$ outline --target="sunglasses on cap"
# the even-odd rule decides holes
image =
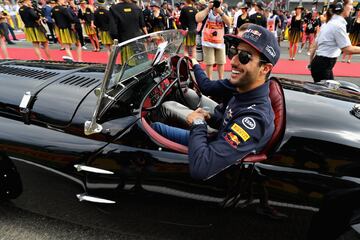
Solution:
[[[230,60],[235,56],[237,55],[239,60],[241,64],[246,65],[248,63],[252,60],[252,54],[250,52],[243,50],[238,49],[234,47],[232,47],[228,50],[228,54],[227,54]],[[267,63],[269,62],[260,58],[259,62]]]

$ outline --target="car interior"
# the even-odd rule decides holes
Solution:
[[[172,141],[164,137],[155,131],[151,126],[152,120],[150,112],[159,108],[173,89],[177,86],[181,96],[190,86],[197,92],[200,102],[201,96],[200,90],[195,81],[191,76],[190,71],[191,67],[187,58],[182,58],[178,56],[174,56],[169,59],[169,66],[172,70],[173,73],[168,78],[158,82],[149,92],[147,96],[144,99],[141,105],[142,112],[141,113],[141,123],[146,133],[159,145],[177,152],[188,154],[188,147]],[[286,115],[286,110],[283,90],[280,83],[276,78],[273,77],[269,79],[270,83],[270,98],[272,103],[272,107],[275,115],[275,130],[270,140],[264,149],[259,154],[251,154],[243,159],[239,159],[239,161],[253,163],[266,160],[271,153],[276,149],[285,131]],[[184,99],[185,105],[188,105],[185,100]]]

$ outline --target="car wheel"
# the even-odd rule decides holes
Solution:
[[[14,164],[11,161],[6,155],[0,153],[0,200],[5,200],[14,199],[18,197],[22,192],[22,183],[19,175]]]

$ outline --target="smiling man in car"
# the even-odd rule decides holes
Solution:
[[[191,176],[198,179],[207,179],[235,163],[250,153],[256,153],[262,150],[271,137],[274,130],[274,115],[269,97],[269,86],[268,77],[273,67],[279,59],[280,51],[277,41],[271,32],[260,26],[251,24],[242,36],[226,35],[225,39],[231,47],[228,52],[231,62],[232,70],[230,79],[215,81],[210,81],[198,63],[193,59],[193,68],[197,83],[204,94],[223,98],[223,102],[214,109],[212,114],[200,108],[187,115],[186,120],[190,126],[190,131],[165,125],[160,123],[153,124],[154,129],[167,138],[189,147],[189,163]],[[219,131],[215,137],[209,137],[207,124]]]

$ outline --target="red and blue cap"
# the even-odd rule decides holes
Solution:
[[[257,50],[261,54],[266,58],[267,61],[273,65],[275,65],[279,59],[280,55],[280,49],[278,45],[277,39],[275,38],[274,34],[265,28],[261,26],[253,24],[250,24],[248,28],[244,32],[241,36],[228,34],[224,36],[225,42],[230,45],[237,47],[240,42],[244,42],[248,44]]]

